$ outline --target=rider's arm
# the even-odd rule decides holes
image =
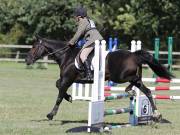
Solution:
[[[85,34],[86,27],[86,23],[84,19],[81,19],[79,22],[77,31],[76,32],[72,39],[69,41],[69,44],[74,45],[79,39],[83,34]]]

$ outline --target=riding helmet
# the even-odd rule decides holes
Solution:
[[[80,6],[76,8],[75,8],[74,12],[74,16],[77,16],[75,17],[79,16],[83,17],[87,17],[87,11],[84,7]]]

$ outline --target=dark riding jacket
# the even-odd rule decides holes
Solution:
[[[84,38],[86,41],[86,42],[83,47],[84,48],[88,47],[89,46],[93,43],[96,41],[94,40],[102,40],[103,38],[99,32],[96,28],[94,22],[91,20],[85,17],[84,18],[80,18],[79,22],[78,23],[78,27],[76,32],[72,39],[68,42],[73,45],[77,43],[77,42],[80,38]]]

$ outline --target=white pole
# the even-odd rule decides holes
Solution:
[[[95,53],[94,60],[95,58],[94,73],[94,81],[92,89],[92,98],[90,103],[89,101],[88,122],[88,130],[86,131],[90,132],[93,125],[97,125],[102,126],[102,124],[104,121],[104,87],[105,69],[105,46],[106,42],[104,41],[101,42],[102,45],[100,45],[100,41],[95,40]]]
[[[135,43],[137,43],[136,46],[136,51],[141,50],[142,46],[141,45],[142,42],[139,40]]]
[[[137,42],[134,40],[132,40],[131,43],[131,51],[132,53],[138,50],[141,50],[141,41],[137,41]],[[138,102],[140,95],[140,91],[137,87],[133,86],[132,89],[132,90],[136,91],[136,107],[135,112],[136,110],[135,114],[137,115],[138,113],[139,103]]]
[[[76,97],[77,85],[76,83],[73,83],[72,88],[72,100],[76,100]]]
[[[98,88],[99,84],[98,86],[99,82],[99,75],[98,77],[99,71],[99,63],[100,65],[99,60],[99,46],[100,42],[101,41],[97,40],[95,42],[95,54],[94,56],[95,58],[94,57],[95,61],[94,65],[95,63],[94,70],[94,81],[92,89],[92,101],[98,101]]]
[[[136,51],[141,50],[141,41],[139,39],[136,43]],[[140,96],[140,91],[137,87],[135,88],[136,92],[137,96],[136,94],[137,98]],[[142,68],[141,66],[140,69]]]
[[[78,95],[77,93],[78,98],[82,98],[83,96],[83,84],[78,84]]]
[[[105,58],[106,60],[105,56],[106,58],[105,54],[106,46],[106,42],[107,41],[103,40],[101,42],[101,47],[100,51],[101,49],[100,63],[101,61],[100,66],[100,71],[99,75],[100,73],[99,77],[100,81],[99,79],[100,83],[99,90],[99,97],[100,95],[99,99],[100,101],[104,101],[105,97],[104,98],[104,93],[105,79]]]
[[[85,95],[85,99],[89,99],[91,97],[89,96],[90,94],[89,95],[90,89],[90,84],[85,84],[85,90],[84,91]]]
[[[135,52],[136,50],[136,42],[137,41],[133,40],[131,42],[131,52]]]

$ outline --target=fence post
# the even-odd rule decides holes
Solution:
[[[160,39],[159,38],[155,38],[154,43],[154,58],[157,60],[159,60],[159,53],[160,43]],[[157,76],[154,72],[153,77],[153,78],[157,77]]]
[[[173,42],[173,38],[172,37],[168,37],[168,68],[171,73],[172,71],[172,52]]]
[[[48,67],[48,61],[47,63],[48,59],[48,56],[46,56],[42,59],[47,62],[44,62],[44,68],[47,69]]]
[[[112,51],[115,51],[117,49],[118,45],[118,39],[116,38],[114,38],[113,43]]]
[[[37,68],[40,69],[47,69],[48,67],[48,62],[47,64],[48,58],[48,56],[44,56],[46,57],[43,57],[43,61],[39,63],[38,62]]]
[[[154,51],[155,51],[154,54],[155,59],[158,60],[159,58],[159,51],[160,43],[160,39],[159,38],[155,38]]]
[[[111,53],[113,44],[112,37],[110,37],[109,40],[109,45],[108,43],[109,49],[108,49]]]
[[[17,51],[15,59],[17,63],[19,58],[20,52],[20,51]]]

